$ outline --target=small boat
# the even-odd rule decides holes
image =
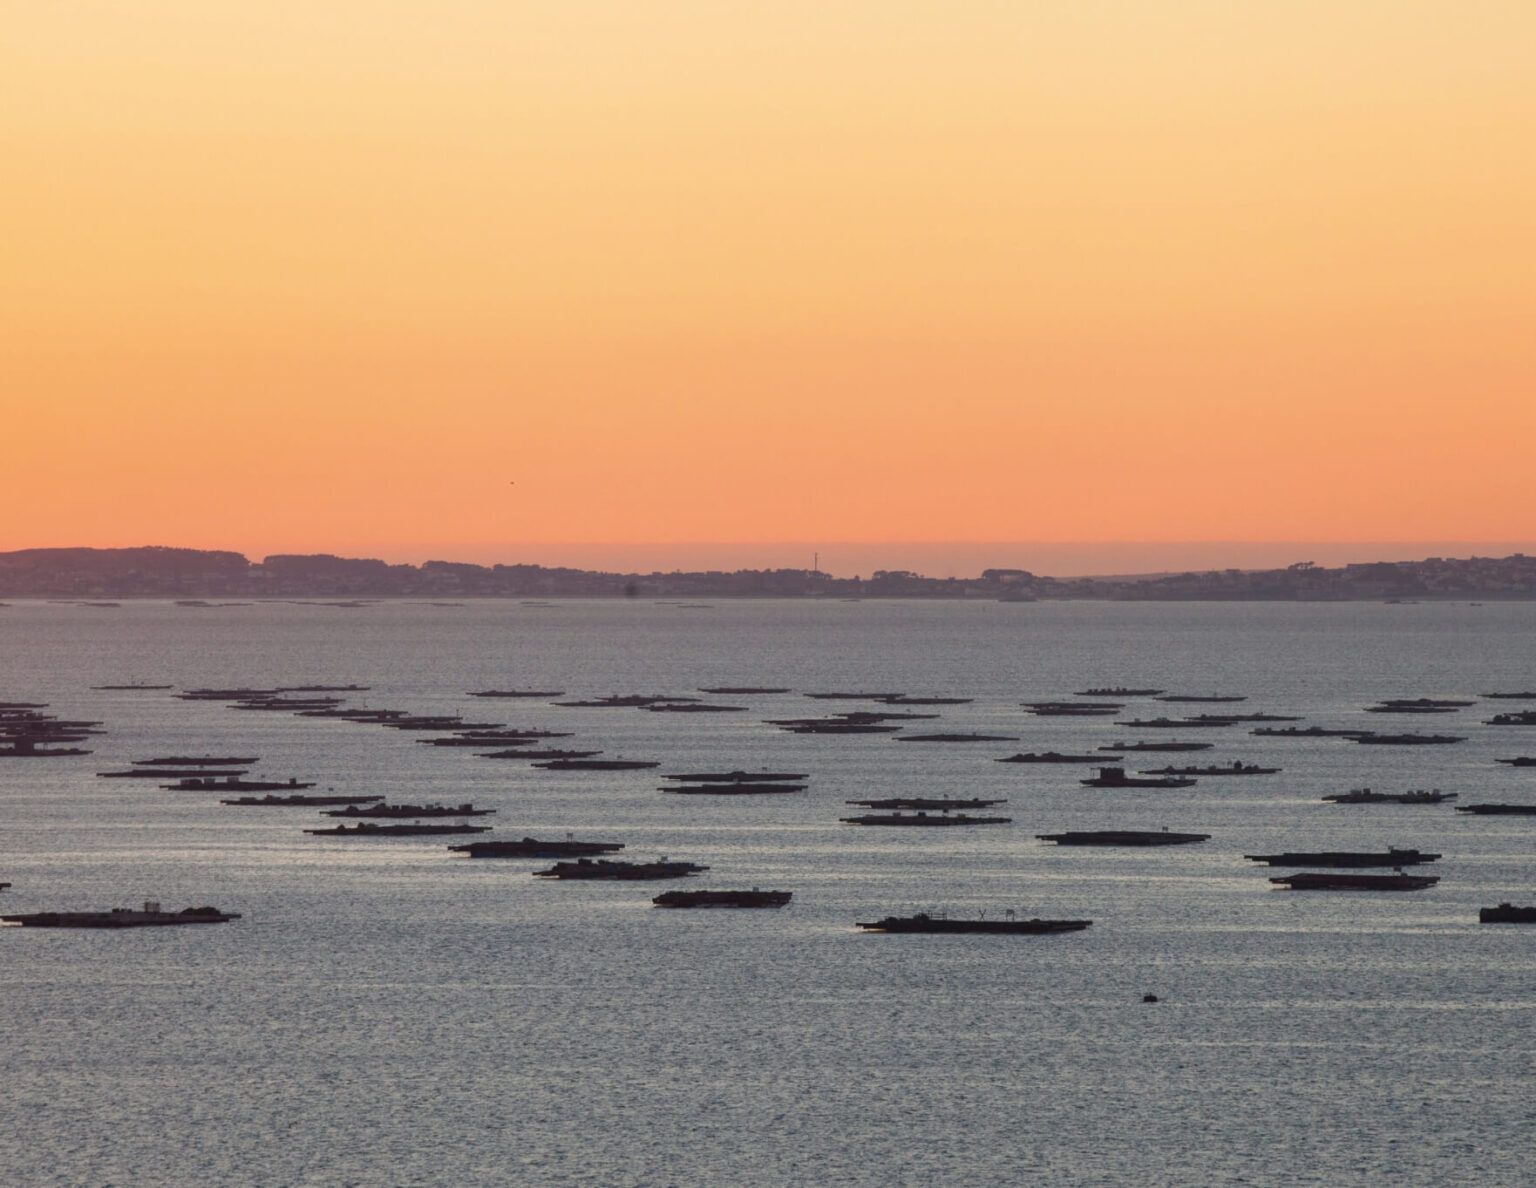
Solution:
[[[854,806],[885,810],[928,810],[946,811],[962,809],[978,809],[994,807],[1007,802],[1006,798],[997,799],[925,798],[888,798],[884,799],[852,800],[844,802]]]
[[[247,767],[258,762],[258,757],[201,757],[171,756],[132,761],[135,766],[165,768],[211,767],[222,766]]]
[[[713,695],[771,695],[789,693],[790,689],[786,687],[746,686],[721,686],[715,687],[700,688],[700,692]]]
[[[768,719],[768,724],[790,727],[807,726],[827,726],[831,727],[873,725],[879,725],[895,721],[930,720],[940,718],[939,714],[888,710],[884,711],[854,711],[821,718]]]
[[[199,689],[187,689],[176,695],[180,700],[238,701],[250,700],[255,698],[276,696],[277,690],[273,689],[238,688],[219,689],[213,688],[203,688]]]
[[[803,694],[808,698],[820,700],[858,700],[880,702],[885,702],[906,696],[901,692],[877,691],[873,692],[817,692]]]
[[[1097,775],[1080,780],[1081,785],[1099,788],[1142,788],[1175,789],[1193,786],[1198,782],[1193,778],[1174,776],[1131,776],[1121,766],[1100,766]]]
[[[468,802],[457,806],[431,804],[427,805],[393,804],[374,803],[364,807],[353,805],[325,813],[329,817],[395,819],[413,819],[443,817],[453,817],[460,818],[494,814],[496,810],[478,809]]]
[[[1112,752],[1190,752],[1213,749],[1214,743],[1182,741],[1139,741],[1127,742],[1121,741],[1096,748],[1101,751]]]
[[[528,760],[564,760],[585,759],[601,754],[601,750],[578,750],[551,748],[538,748],[534,749],[512,749],[477,753],[477,757],[482,758]]]
[[[558,862],[547,870],[533,872],[536,877],[564,880],[605,880],[632,881],[688,877],[709,870],[708,866],[682,861],[672,861],[665,858],[650,862],[634,862],[600,859],[580,858],[570,862]]]
[[[1287,852],[1275,854],[1245,854],[1247,860],[1274,866],[1321,866],[1333,868],[1396,867],[1437,861],[1442,854],[1390,847],[1384,852],[1327,851],[1323,852]]]
[[[898,732],[900,726],[858,723],[822,723],[820,724],[782,725],[781,729],[789,733],[811,735],[853,735],[888,734]]]
[[[1334,737],[1356,739],[1372,732],[1362,730],[1326,728],[1318,726],[1310,727],[1287,727],[1281,728],[1263,727],[1252,730],[1250,735],[1262,737],[1303,738],[1326,737]]]
[[[1536,757],[1528,757],[1523,756],[1511,758],[1503,758],[1495,760],[1501,764],[1517,767],[1536,767]]]
[[[1407,733],[1389,734],[1369,732],[1353,736],[1352,741],[1365,745],[1448,745],[1465,741],[1465,737],[1448,735]]]
[[[779,908],[787,905],[792,900],[792,892],[782,891],[765,891],[753,889],[749,891],[669,891],[653,898],[652,902],[655,907],[678,909],[701,908]]]
[[[533,766],[542,769],[556,771],[610,771],[647,769],[659,766],[659,761],[647,761],[616,759],[609,760],[576,758],[537,761]]]
[[[340,825],[329,828],[305,829],[306,833],[318,836],[347,837],[388,837],[487,832],[492,827],[459,823],[449,824],[381,824],[365,821],[354,825]]]
[[[915,696],[902,694],[875,699],[884,704],[899,706],[941,706],[971,704],[974,698],[958,697],[924,696]]]
[[[546,740],[560,738],[573,737],[575,732],[528,728],[506,728],[487,730],[457,730],[452,737],[474,742],[506,742],[517,745],[530,740]]]
[[[1290,890],[1345,891],[1415,891],[1434,886],[1439,880],[1438,876],[1400,874],[1378,875],[1320,873],[1307,872],[1269,878],[1270,882]]]
[[[342,703],[342,699],[328,697],[302,698],[265,697],[251,701],[234,703],[231,708],[242,711],[261,712],[295,712],[339,707]]]
[[[1479,909],[1479,923],[1508,923],[1527,924],[1536,923],[1536,907],[1520,907],[1507,902],[1502,902],[1495,907],[1486,907]]]
[[[1521,691],[1519,692],[1493,692],[1480,694],[1482,698],[1501,700],[1536,700],[1536,691]]]
[[[1385,803],[1406,804],[1437,804],[1456,799],[1458,794],[1441,792],[1438,788],[1431,791],[1417,790],[1400,793],[1390,793],[1376,792],[1368,788],[1362,788],[1343,793],[1328,795],[1321,798],[1327,802],[1345,804]]]
[[[295,777],[285,781],[251,780],[221,774],[189,777],[160,786],[163,790],[188,791],[271,792],[287,790],[300,790],[316,787],[316,781],[300,781]]]
[[[1496,726],[1536,726],[1536,711],[1521,711],[1516,712],[1496,714],[1493,718],[1486,720],[1484,724]]]
[[[81,912],[46,912],[0,916],[0,921],[25,927],[106,929],[223,923],[241,918],[239,913],[225,912],[209,906],[189,908],[176,912],[163,911],[157,901],[146,901],[140,909],[113,908],[107,911]]]
[[[1177,833],[1165,829],[1156,831],[1133,831],[1123,830],[1066,832],[1057,834],[1035,835],[1038,839],[1052,842],[1058,845],[1072,846],[1145,847],[1192,844],[1209,840],[1212,835],[1199,833]]]
[[[451,851],[465,854],[471,858],[529,858],[548,859],[588,857],[617,852],[625,848],[623,843],[592,842],[571,840],[539,840],[528,836],[516,841],[499,841],[479,842],[450,846]]]
[[[301,711],[297,716],[309,718],[342,720],[362,724],[382,724],[407,717],[406,711],[390,710],[375,710],[340,707],[305,711]]]
[[[1505,815],[1536,816],[1536,805],[1521,805],[1497,803],[1480,803],[1468,805],[1456,806],[1455,811],[1477,815]]]
[[[440,747],[470,749],[501,745],[510,746],[535,743],[539,740],[532,736],[519,734],[493,734],[471,735],[416,739],[416,744]]]
[[[957,919],[923,913],[907,917],[889,916],[874,922],[860,922],[855,926],[867,932],[894,933],[969,933],[1034,935],[1080,931],[1092,925],[1092,920],[1057,920],[1037,919],[1019,920],[1010,918],[992,920],[980,919],[975,920]]]
[[[261,797],[249,796],[219,801],[222,805],[249,807],[321,807],[371,803],[383,799],[377,795],[336,795],[326,794],[310,795],[300,794],[281,796],[269,794]]]
[[[1130,728],[1171,729],[1198,728],[1225,728],[1236,724],[1234,719],[1216,716],[1204,716],[1192,718],[1173,719],[1164,717],[1151,719],[1119,721],[1115,724]]]
[[[1043,764],[1098,764],[1105,760],[1120,757],[1100,754],[1070,754],[1054,752],[1022,753],[995,760],[1002,763]]]
[[[130,683],[126,684],[111,684],[91,687],[93,691],[155,691],[172,689],[174,685],[164,684]]]
[[[1410,698],[1382,699],[1378,704],[1383,707],[1417,709],[1456,709],[1469,707],[1476,704],[1475,699],[1422,698]]]
[[[442,730],[447,730],[466,733],[481,730],[494,730],[502,724],[487,722],[470,722],[456,716],[410,716],[380,720],[378,724],[391,729],[406,731],[432,732]]]
[[[32,721],[15,721],[0,719],[0,739],[16,745],[42,745],[64,742],[83,741],[90,737],[107,733],[91,724],[72,724],[54,720]]]
[[[1091,688],[1075,692],[1073,696],[1086,697],[1155,697],[1165,693],[1164,689],[1140,688],[1131,688],[1123,687],[1107,687]]]
[[[808,785],[777,782],[766,782],[756,783],[740,781],[731,781],[714,784],[677,784],[659,787],[659,791],[684,795],[757,795],[805,792]]]
[[[1179,775],[1212,777],[1269,775],[1279,773],[1282,769],[1243,763],[1239,761],[1231,764],[1204,766],[1169,766],[1158,769],[1151,769],[1143,774]]]
[[[511,690],[483,690],[469,693],[473,697],[489,699],[517,699],[540,698],[553,698],[563,696],[565,691]]]
[[[929,743],[962,743],[1018,741],[1017,736],[1002,736],[974,733],[931,733],[931,734],[900,735],[893,741],[902,742]]]
[[[205,768],[134,768],[126,770],[103,771],[95,773],[98,778],[177,779],[188,779],[207,778],[214,774]],[[216,774],[222,778],[234,778],[247,774],[244,769],[221,769]]]
[[[1167,703],[1232,703],[1243,702],[1249,699],[1244,695],[1214,695],[1164,694],[1156,696],[1156,700]]]
[[[94,722],[73,722],[50,718],[21,718],[0,714],[0,739],[15,745],[40,745],[83,740],[92,736],[106,733]]]
[[[844,823],[867,826],[926,827],[944,827],[982,825],[995,825],[1011,823],[1012,818],[996,817],[970,816],[964,813],[931,815],[925,811],[908,812],[874,813],[839,819]]]

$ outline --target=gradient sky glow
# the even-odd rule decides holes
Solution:
[[[0,508],[0,547],[169,543],[249,550],[462,554],[478,542],[1526,540],[1536,535],[1536,5],[1530,1],[928,0],[645,0],[272,0],[256,5],[187,0],[5,0],[0,55]]]

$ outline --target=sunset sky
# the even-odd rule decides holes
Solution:
[[[264,4],[176,0],[4,0],[0,60],[0,548],[158,543],[243,549],[538,560],[576,542],[681,546],[684,542],[1515,541],[1536,539],[1536,11],[1533,0],[955,0],[642,0],[265,0]]]

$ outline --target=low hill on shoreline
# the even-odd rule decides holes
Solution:
[[[906,571],[877,571],[869,577],[840,578],[806,569],[625,573],[519,564],[482,565],[438,560],[414,565],[322,554],[269,556],[255,563],[237,552],[157,547],[131,548],[41,548],[0,553],[0,598],[136,597],[348,598],[709,596],[713,597],[962,598],[1025,601],[1045,599],[1102,599],[1146,601],[1237,600],[1359,600],[1457,598],[1536,599],[1536,558],[1522,554],[1498,558],[1443,558],[1324,567],[1302,562],[1277,570],[1232,569],[1108,578],[1053,578],[1018,569],[988,569],[973,578],[934,578]]]

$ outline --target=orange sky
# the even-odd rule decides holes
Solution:
[[[450,556],[490,542],[1525,540],[1536,536],[1536,5],[1527,0],[1294,0],[1273,4],[1208,0],[789,0],[751,5],[710,0],[268,0],[260,5],[184,0],[6,0],[0,52],[0,546],[148,544]]]

